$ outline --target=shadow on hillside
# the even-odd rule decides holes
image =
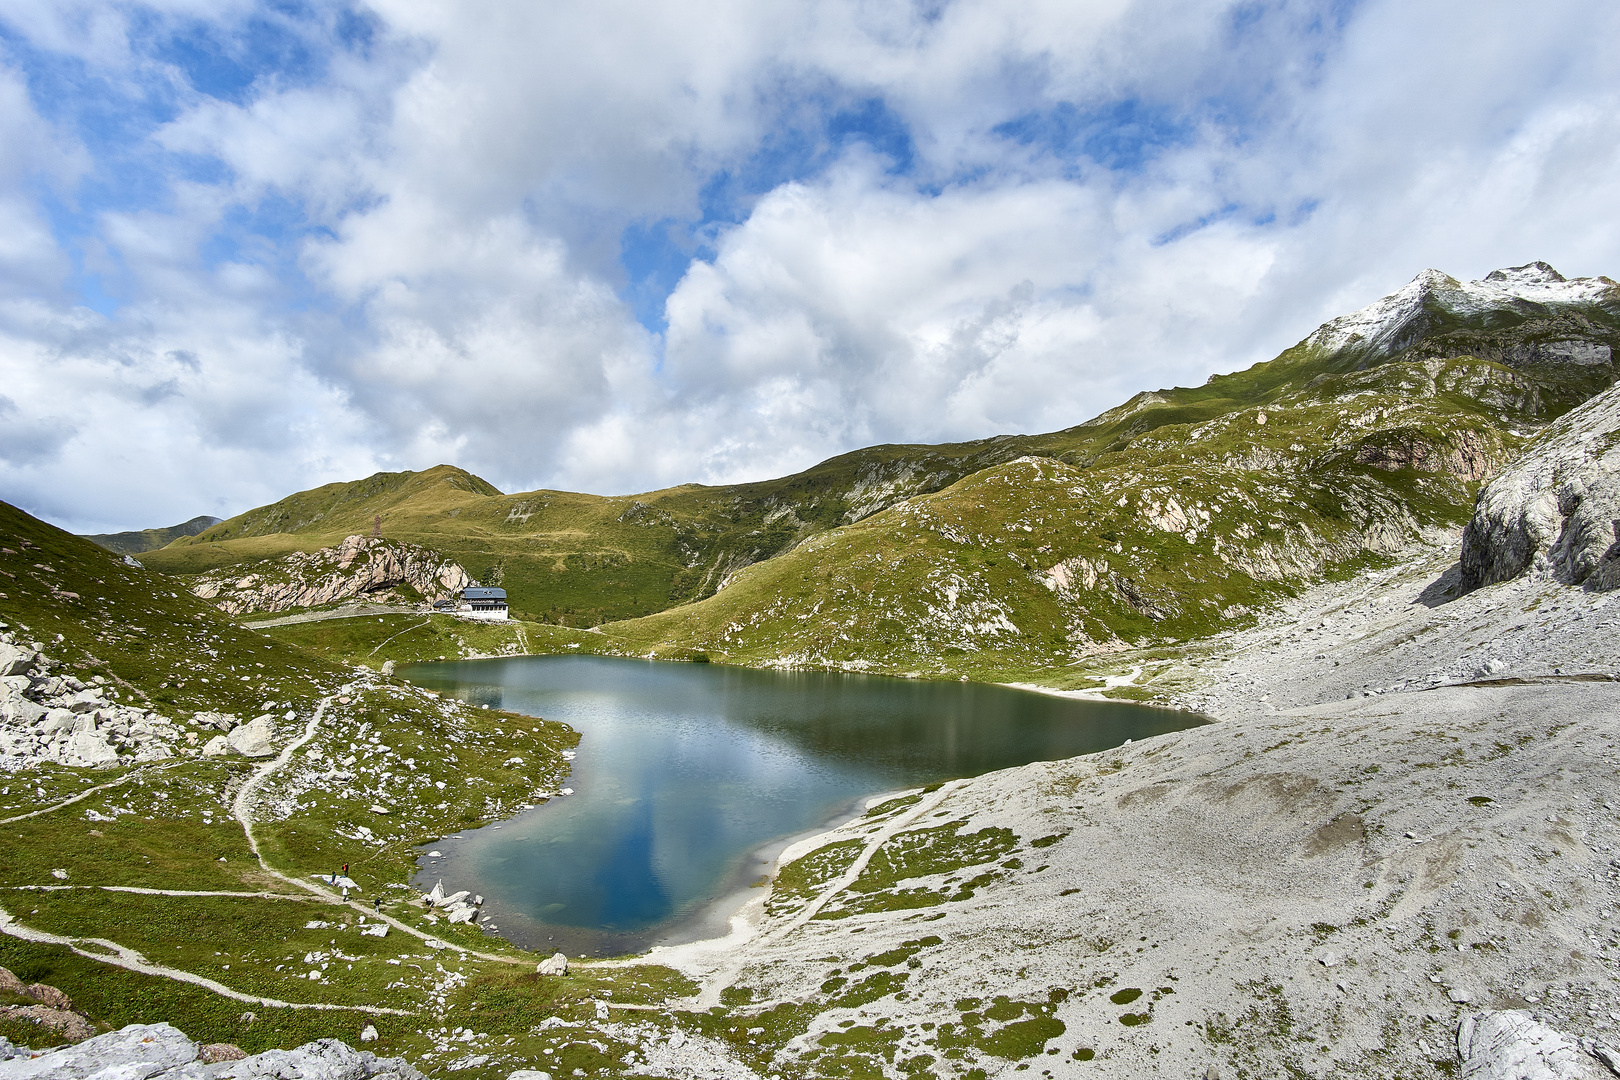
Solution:
[[[1421,604],[1431,609],[1436,608],[1460,597],[1463,593],[1460,562],[1447,569],[1442,575],[1426,586],[1414,602]]]

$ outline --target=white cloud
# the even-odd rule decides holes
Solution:
[[[1521,8],[1442,1],[1254,6],[1174,0],[944,4],[939,11],[859,3],[373,3],[376,31],[363,49],[332,48],[333,12],[289,27],[322,53],[314,82],[268,74],[238,102],[205,97],[149,48],[153,25],[204,26],[228,40],[256,10],[243,3],[122,6],[15,4],[4,20],[38,54],[66,56],[131,99],[173,101],[139,153],[218,158],[226,174],[174,173],[161,196],[93,211],[83,238],[52,224],[42,189],[70,206],[79,177],[115,182],[122,157],[28,103],[18,66],[0,78],[0,394],[0,495],[82,527],[151,525],[245,507],[315,483],[450,459],[510,489],[543,484],[603,491],[776,475],[869,442],[946,440],[1067,427],[1143,389],[1188,382],[1264,358],[1430,266],[1469,276],[1541,257],[1568,273],[1616,273],[1620,82],[1605,45],[1620,35],[1620,14],[1568,0]],[[713,256],[691,263],[668,301],[665,339],[641,328],[624,300],[620,237],[633,222],[697,221],[718,187],[741,201],[702,228]],[[874,97],[907,126],[912,160],[831,139],[819,120]],[[109,317],[75,306],[73,275],[101,271],[124,305]],[[997,125],[1039,116],[1022,144]]]

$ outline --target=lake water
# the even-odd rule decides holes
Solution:
[[[427,889],[436,880],[485,895],[485,921],[522,946],[590,956],[617,954],[724,932],[725,921],[792,838],[853,816],[872,795],[1043,760],[1064,759],[1203,722],[1193,715],[1120,703],[1080,701],[983,684],[920,681],[828,673],[762,671],[718,665],[580,657],[529,657],[415,665],[399,673],[413,682],[467,702],[564,722],[583,734],[569,785],[575,792],[500,823],[456,835],[430,846],[443,857],[421,859],[418,883]]]

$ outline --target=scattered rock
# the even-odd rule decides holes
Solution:
[[[0,643],[0,676],[22,675],[36,663],[38,656],[32,649],[14,644]]]
[[[508,1074],[507,1080],[552,1080],[551,1074],[545,1071],[523,1069],[513,1071]]]
[[[95,1036],[96,1030],[87,1018],[76,1012],[42,1004],[30,1006],[14,1006],[0,1007],[0,1017],[34,1023],[44,1029],[76,1042]]]
[[[0,966],[0,992],[22,995],[25,986],[17,976],[8,969]]]
[[[381,670],[381,674],[385,676],[392,676],[395,672],[395,661],[391,660],[387,660],[382,665]]]
[[[1465,1004],[1473,1001],[1474,995],[1470,992],[1464,989],[1458,988],[1450,988],[1447,993],[1449,1000],[1458,1004]]]
[[[217,757],[224,756],[230,752],[230,747],[226,736],[220,734],[208,741],[203,747],[201,752],[204,757]]]
[[[362,1030],[360,1037],[360,1042],[372,1042],[377,1041],[380,1037],[380,1033],[374,1024],[367,1024]]]
[[[537,966],[537,974],[544,976],[557,976],[566,975],[568,968],[568,961],[566,955],[561,952],[558,952],[541,961]]]
[[[45,984],[35,983],[27,986],[21,991],[22,995],[51,1008],[62,1010],[73,1010],[73,1004],[69,996],[58,988]]]

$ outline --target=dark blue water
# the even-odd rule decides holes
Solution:
[[[486,921],[517,943],[582,955],[608,955],[713,932],[729,898],[765,873],[784,840],[851,815],[871,795],[1043,760],[1067,758],[1201,723],[1199,716],[1121,703],[1078,701],[977,683],[932,682],[828,673],[760,671],[726,666],[584,657],[527,657],[418,665],[400,672],[411,681],[465,701],[565,722],[583,734],[569,786],[576,791],[512,819],[430,845],[444,857],[422,859],[419,881],[484,894]]]

